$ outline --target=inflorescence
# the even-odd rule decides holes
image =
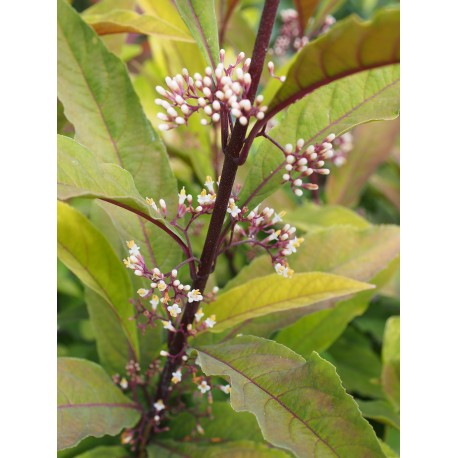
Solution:
[[[297,140],[296,145],[288,144],[284,147],[283,152],[285,156],[285,172],[282,177],[284,183],[289,183],[294,193],[298,196],[303,196],[303,189],[312,190],[318,190],[318,184],[303,181],[307,179],[313,174],[328,175],[331,171],[325,167],[325,161],[334,157],[334,152],[332,143],[336,137],[334,134],[329,134],[322,143],[318,143],[304,148],[305,144],[303,139]]]
[[[187,123],[189,118],[196,112],[201,112],[204,116],[201,120],[201,124],[205,125],[219,123],[222,116],[228,116],[232,123],[232,117],[236,119],[243,125],[247,125],[252,117],[259,120],[264,118],[268,106],[262,105],[263,95],[257,96],[253,104],[246,96],[251,86],[251,76],[249,70],[251,59],[246,57],[243,52],[239,53],[234,64],[226,67],[224,63],[225,57],[225,51],[223,48],[220,52],[220,62],[214,70],[210,67],[206,67],[204,75],[196,72],[192,78],[187,69],[183,68],[181,73],[172,78],[168,76],[165,80],[167,89],[161,86],[155,88],[162,97],[154,101],[167,111],[156,116],[165,123],[159,124],[159,130],[169,130]],[[284,82],[284,77],[275,77],[273,63],[269,62],[269,70],[272,76]]]
[[[277,37],[274,43],[272,53],[278,56],[282,56],[290,51],[294,53],[298,51],[308,44],[311,38],[314,38],[327,32],[329,29],[336,21],[334,17],[330,15],[326,16],[323,23],[315,33],[310,37],[300,33],[299,17],[298,12],[294,9],[285,9],[280,12],[280,16],[282,23]]]

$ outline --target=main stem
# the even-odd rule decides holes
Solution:
[[[238,167],[238,159],[246,137],[247,127],[237,122],[227,144],[223,144],[223,150],[225,157],[219,186],[214,208],[202,253],[196,279],[193,283],[192,288],[204,291],[209,277],[213,270],[217,257],[218,243],[227,211],[228,204],[232,191]],[[188,302],[185,307],[180,324],[180,329],[174,336],[169,345],[169,352],[171,356],[167,360],[160,377],[159,383],[154,402],[161,398],[165,404],[169,396],[172,373],[182,364],[182,357],[186,348],[188,336],[187,327],[193,323],[195,314],[200,306],[199,302]],[[280,0],[267,0],[264,5],[257,36],[252,55],[252,59],[249,71],[252,81],[247,97],[252,102],[254,101],[262,72],[271,34]],[[150,433],[149,429],[144,431],[147,437]],[[223,123],[222,128],[227,128],[227,123]],[[221,137],[227,138],[228,134]]]

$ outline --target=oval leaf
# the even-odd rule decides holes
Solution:
[[[97,35],[64,0],[58,0],[58,96],[64,106],[66,118],[74,125],[76,133],[75,139],[95,154],[100,162],[114,163],[130,172],[141,195],[145,197],[164,198],[172,210],[176,208],[177,184],[171,170],[164,146],[144,114],[139,100],[133,88],[125,66],[116,56],[108,51]]]
[[[172,39],[178,41],[190,42],[193,43],[194,41],[190,34],[168,22],[163,18],[147,14],[141,15],[133,11],[117,9],[103,14],[84,15],[85,21],[100,35],[123,33],[132,33],[156,36],[160,38]]]
[[[176,0],[176,5],[182,18],[188,27],[210,67],[215,68],[219,61],[219,45],[218,32],[214,0]]]
[[[232,385],[231,396],[231,404],[236,411],[249,411],[255,414],[265,438],[274,445],[288,449],[300,457],[317,456],[335,456],[343,458],[384,457],[372,428],[362,416],[354,400],[344,390],[334,367],[314,352],[307,361],[284,346],[268,340],[251,336],[243,336],[218,345],[197,348],[199,364],[205,374],[229,376]]]
[[[100,366],[90,361],[74,358],[58,358],[58,445],[59,450],[77,445],[83,439],[89,436],[100,437],[107,434],[116,436],[124,427],[132,427],[140,418],[139,407],[135,404],[120,391]]]
[[[360,72],[400,62],[400,31],[399,10],[381,10],[371,22],[363,22],[354,15],[339,22],[327,34],[307,45],[300,51],[293,65],[288,72],[286,80],[279,90],[270,104],[266,116],[270,117],[314,90],[341,78]]]
[[[372,288],[371,285],[343,277],[322,273],[313,272],[309,273],[296,274],[291,278],[283,278],[276,274],[254,279],[219,296],[217,300],[205,307],[206,316],[215,314],[217,323],[212,330],[220,332],[241,322],[275,312],[310,306],[319,302],[330,299],[344,296]]]
[[[135,322],[129,319],[134,313],[133,308],[129,301],[132,295],[131,285],[125,268],[105,238],[86,217],[65,203],[58,202],[58,257],[85,285],[101,296],[109,307],[114,320],[118,322],[123,331],[129,345],[129,350],[132,358],[138,358],[138,345],[137,330]]]

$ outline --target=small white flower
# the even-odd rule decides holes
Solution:
[[[155,211],[159,211],[157,206],[155,202],[152,198],[148,198],[147,196],[146,200],[147,204],[151,206]],[[166,124],[164,125],[168,127],[168,125]]]
[[[228,205],[227,212],[230,213],[233,218],[236,218],[239,213],[241,212],[241,209],[237,207],[233,198],[232,197],[229,201]]]
[[[171,378],[172,383],[176,384],[180,382],[181,382],[182,378],[182,374],[180,369],[176,370],[178,371],[172,372],[172,380]]]
[[[198,386],[197,388],[201,391],[202,394],[204,394],[212,388],[208,385],[207,381],[203,380]]]
[[[198,322],[201,320],[204,315],[204,313],[201,307],[195,314],[195,321]]]
[[[120,387],[125,390],[126,389],[127,389],[129,385],[127,379],[123,377],[120,382]]]
[[[230,385],[226,385],[224,386],[220,386],[221,392],[222,390],[225,394],[229,394],[231,391],[231,387]]]
[[[214,187],[214,182],[210,176],[207,176],[206,179],[205,185],[210,193],[213,194],[215,194]]]
[[[160,280],[157,285],[157,287],[161,292],[165,290],[166,288],[167,290],[167,286],[166,283],[162,280]]]
[[[148,293],[149,291],[145,289],[141,288],[137,290],[137,292],[141,297],[145,297]]]
[[[174,326],[173,326],[171,321],[170,320],[168,321],[162,321],[162,322],[164,329],[170,330],[171,331],[175,331],[175,330]]]
[[[159,400],[153,404],[154,407],[157,412],[159,412],[165,409],[165,405],[161,399]]]
[[[279,263],[276,263],[274,267],[277,273],[278,274],[286,278],[290,277],[293,275],[294,271],[290,268]]]
[[[163,350],[160,351],[160,356],[167,357],[169,356],[169,353],[167,351]]]
[[[179,203],[179,205],[183,205],[186,199],[187,199],[187,196],[186,191],[184,186],[178,195]]]
[[[215,315],[211,315],[211,317],[207,318],[204,322],[207,328],[213,328],[216,323]]]
[[[216,199],[216,194],[208,194],[206,190],[204,188],[201,193],[198,196],[198,203],[202,206],[208,205],[213,203]]]
[[[179,304],[174,303],[172,306],[168,306],[167,309],[172,317],[177,317],[179,313],[180,314],[182,310],[178,305]]]
[[[130,255],[136,256],[140,254],[140,247],[137,246],[133,240],[126,242],[127,246],[128,246]]]
[[[199,289],[194,289],[188,293],[188,301],[191,303],[195,301],[196,302],[202,301],[203,300],[203,296],[201,294]],[[186,287],[185,288],[186,290]]]

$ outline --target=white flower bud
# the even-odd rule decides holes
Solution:
[[[256,117],[258,120],[262,120],[265,116],[264,112],[260,112],[262,111],[258,112],[256,115]]]
[[[201,97],[200,98],[199,97],[197,101],[199,105],[199,106],[203,107],[206,106],[207,103],[205,99]]]
[[[328,142],[332,142],[336,137],[336,135],[332,133],[330,134],[326,137],[326,141]]]
[[[206,106],[205,106],[204,110],[205,114],[209,115],[210,117],[213,112],[212,107],[208,105]]]
[[[241,116],[239,119],[240,124],[245,126],[246,125],[248,124],[248,121],[246,117],[245,116]]]
[[[168,121],[169,119],[169,117],[165,114],[160,112],[160,113],[157,114],[157,118],[163,121]]]
[[[212,106],[215,111],[219,111],[221,107],[220,103],[216,100],[214,102],[213,100]]]
[[[293,164],[295,161],[295,157],[292,155],[288,155],[286,158],[286,162],[290,164]]]
[[[306,158],[301,158],[300,160],[299,158],[298,165],[300,166],[307,165],[308,162]]]
[[[220,119],[220,115],[218,113],[214,113],[212,116],[212,121],[216,123],[219,122]]]
[[[190,113],[190,109],[186,104],[182,104],[180,108],[183,114],[188,115]]]
[[[205,76],[203,80],[204,85],[207,87],[211,87],[213,83],[210,77],[206,76]]]
[[[299,195],[299,197],[303,195],[303,190],[301,189],[295,189],[294,192],[298,197]]]
[[[293,184],[296,186],[300,187],[302,185],[302,181],[301,179],[298,179],[294,180]]]
[[[175,269],[174,268],[171,272],[171,276],[175,278],[177,277],[178,273],[179,272]]]
[[[292,144],[286,144],[285,146],[285,150],[287,153],[291,153],[293,151],[293,147]]]
[[[185,124],[185,122],[184,118],[180,117],[176,117],[175,119],[175,123],[176,123],[180,125]]]
[[[156,86],[156,90],[160,95],[164,96],[168,93],[167,92],[164,88],[160,86]]]
[[[290,175],[288,174],[283,174],[282,178],[284,179],[282,180],[289,181],[290,179]]]
[[[159,124],[158,126],[159,130],[164,131],[165,131],[169,130],[173,128],[171,125],[167,124]]]
[[[303,148],[305,143],[304,139],[301,138],[297,140],[296,145],[299,150]]]
[[[288,171],[288,172],[293,170],[293,166],[290,164],[286,164],[285,166],[285,170]]]

